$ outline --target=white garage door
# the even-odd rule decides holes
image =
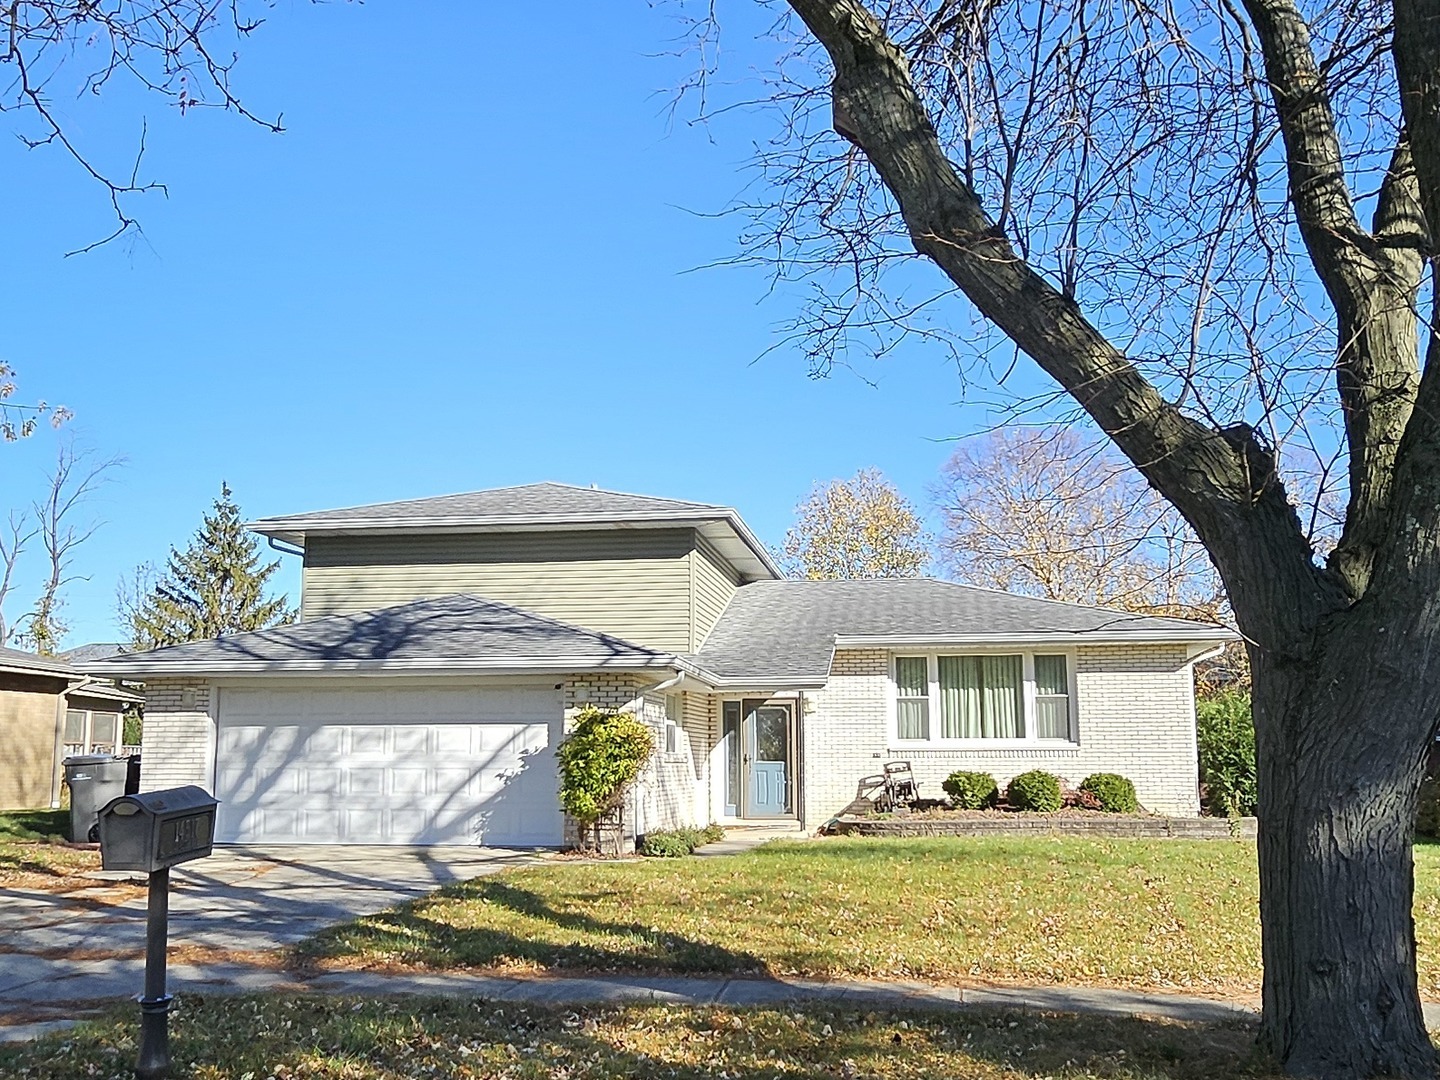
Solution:
[[[396,687],[348,684],[324,689],[222,689],[219,699],[216,784],[219,806],[216,840],[237,843],[480,844],[499,846],[558,845],[564,837],[554,749],[561,732],[563,711],[560,693],[550,688]]]

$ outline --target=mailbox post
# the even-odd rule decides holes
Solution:
[[[124,796],[112,800],[99,811],[99,829],[103,869],[110,870],[139,870],[149,874],[146,962],[143,995],[140,1000],[141,1028],[136,1074],[142,1080],[157,1080],[168,1075],[171,1062],[168,1037],[168,1015],[171,998],[166,992],[166,954],[168,931],[169,867],[212,854],[216,800],[199,786],[184,787]]]

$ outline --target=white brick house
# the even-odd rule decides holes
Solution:
[[[1116,771],[1132,779],[1146,808],[1179,815],[1198,810],[1192,665],[1233,636],[1221,627],[1043,601],[934,580],[786,581],[733,509],[543,484],[264,520],[252,529],[303,549],[302,621],[291,626],[96,661],[89,672],[145,680],[147,692],[143,787],[201,784],[222,800],[216,835],[224,843],[563,844],[554,752],[570,717],[585,704],[632,711],[655,731],[655,754],[633,795],[629,823],[641,832],[683,824],[790,821],[811,830],[856,802],[887,760],[909,760],[926,796],[955,768],[987,770],[1003,783],[1018,772],[1041,767],[1075,783],[1094,771]]]

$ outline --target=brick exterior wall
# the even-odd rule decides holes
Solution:
[[[714,742],[708,700],[704,695],[682,694],[682,723],[678,753],[664,753],[666,717],[665,693],[644,693],[641,681],[633,676],[607,673],[575,675],[565,681],[564,692],[567,726],[579,709],[589,704],[606,709],[634,712],[652,731],[656,750],[633,789],[625,812],[625,831],[629,839],[646,832],[708,822],[708,753]],[[579,842],[574,822],[567,818],[565,839],[568,846]]]
[[[209,683],[197,680],[152,678],[146,681],[145,723],[140,784],[142,792],[192,784],[213,792],[214,779],[215,723],[212,707],[215,697]]]
[[[886,754],[889,681],[889,654],[883,650],[843,650],[835,653],[829,680],[822,690],[804,693],[801,703],[800,740],[802,786],[800,802],[802,825],[812,832],[830,818],[856,803],[865,788],[861,781],[880,772]]]
[[[1002,786],[1015,774],[1037,768],[1055,773],[1074,786],[1094,771],[1118,772],[1134,781],[1141,804],[1151,811],[1178,816],[1199,813],[1192,673],[1182,646],[1129,645],[1082,648],[1076,652],[1076,708],[1078,743],[1075,747],[969,748],[924,748],[896,743],[890,732],[889,654],[883,650],[848,650],[837,652],[826,688],[806,694],[802,721],[803,824],[811,830],[852,805],[865,790],[864,778],[878,774],[885,759],[910,759],[924,797],[942,797],[941,780],[957,769],[991,772]]]

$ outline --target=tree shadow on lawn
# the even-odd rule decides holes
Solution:
[[[193,1063],[222,1076],[306,1075],[326,1080],[363,1075],[489,1076],[498,1074],[700,1078],[722,1073],[736,1080],[783,1075],[800,1080],[831,1080],[838,1075],[890,1078],[965,1076],[971,1080],[1009,1080],[1060,1076],[1098,1080],[1209,1080],[1214,1077],[1259,1078],[1277,1075],[1254,1050],[1254,1026],[1243,1024],[1194,1024],[1142,1019],[974,1010],[865,1010],[816,1004],[750,1009],[638,1005],[561,1008],[450,997],[369,999],[268,995],[263,998],[187,997],[173,1022],[172,1038],[178,1075],[191,1075]],[[117,1009],[105,1018],[22,1049],[0,1047],[0,1072],[23,1063],[35,1078],[82,1075],[92,1063],[106,1075],[134,1054],[134,1026],[129,1009]]]
[[[538,894],[490,877],[448,887],[430,896],[323,931],[299,944],[291,955],[300,967],[325,959],[354,959],[363,965],[414,964],[434,969],[491,968],[520,965],[554,969],[639,972],[764,974],[768,966],[760,957],[637,922],[609,922],[578,912],[557,910]],[[492,904],[505,911],[576,936],[570,940],[556,941],[524,936],[520,929],[463,925],[469,905]],[[614,945],[578,940],[581,936],[609,939]],[[432,908],[457,917],[455,921],[429,914]]]

